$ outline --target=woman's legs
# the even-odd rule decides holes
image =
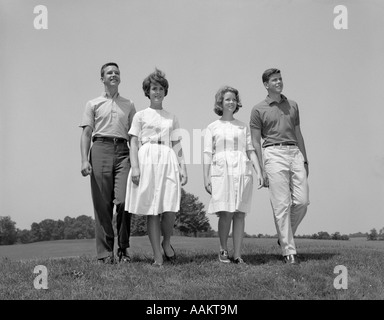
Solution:
[[[165,212],[162,214],[161,225],[161,229],[163,237],[163,241],[162,243],[163,249],[168,257],[172,257],[174,255],[174,251],[171,247],[170,240],[173,233],[173,231],[175,220],[175,212]]]
[[[233,214],[234,213],[224,211],[219,213],[218,227],[218,231],[220,242],[220,249],[228,251],[227,243],[229,235],[232,220]]]
[[[161,264],[163,263],[163,258],[160,246],[160,238],[161,234],[160,229],[160,216],[158,215],[154,215],[152,216],[147,216],[147,229],[150,242],[153,250],[155,262]]]
[[[234,253],[233,257],[234,259],[242,257],[241,256],[241,252],[244,234],[245,220],[245,213],[241,212],[235,212],[233,216],[233,231],[232,235],[233,239]]]

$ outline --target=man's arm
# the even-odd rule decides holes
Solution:
[[[309,168],[307,155],[305,146],[304,139],[301,132],[300,125],[296,125],[295,128],[295,133],[297,138],[298,146],[298,147],[303,155],[305,168],[307,172],[307,177],[309,174]]]
[[[255,149],[256,155],[260,166],[261,172],[264,182],[264,187],[268,187],[269,185],[268,179],[264,169],[264,165],[263,161],[261,145],[261,129],[251,128],[251,133],[252,143]]]
[[[89,161],[88,157],[91,144],[92,131],[93,131],[91,127],[89,126],[84,126],[82,132],[80,144],[81,158],[82,165],[81,166],[81,172],[84,177],[92,173],[92,167]]]

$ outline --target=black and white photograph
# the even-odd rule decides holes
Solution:
[[[0,0],[0,84],[2,100],[0,123],[0,300],[130,300],[141,318],[156,316],[185,317],[216,315],[236,317],[246,315],[250,306],[244,301],[311,300],[384,300],[384,109],[381,102],[384,68],[384,2],[379,0],[114,0],[110,1]]]

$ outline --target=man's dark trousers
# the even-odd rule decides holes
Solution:
[[[125,211],[126,184],[130,167],[129,154],[129,149],[126,142],[95,141],[92,146],[90,153],[90,162],[92,167],[91,182],[91,187],[95,218],[96,230],[96,242],[97,258],[102,259],[112,255],[114,251],[114,233],[112,221],[114,205],[116,206],[116,217],[118,244],[119,248],[124,249],[129,247],[131,214]]]

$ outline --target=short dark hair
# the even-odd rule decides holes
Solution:
[[[222,86],[218,91],[215,96],[215,100],[214,111],[217,115],[222,116],[223,114],[223,101],[225,93],[230,92],[234,93],[237,101],[237,106],[234,112],[232,113],[236,113],[242,106],[242,103],[241,103],[239,94],[238,90],[232,87],[228,86]]]
[[[150,98],[149,93],[151,84],[159,84],[163,87],[165,92],[163,96],[166,96],[168,92],[169,84],[165,76],[164,72],[156,68],[155,67],[155,71],[145,78],[142,85],[143,90],[146,97]]]
[[[104,69],[109,66],[116,66],[119,70],[119,65],[118,67],[117,63],[113,62],[109,62],[105,64],[101,67],[101,69],[100,74],[101,72],[101,77],[105,76],[104,75]]]
[[[275,68],[272,68],[265,70],[262,76],[262,82],[264,83],[269,81],[270,77],[274,74],[276,74],[281,73],[279,69]]]

